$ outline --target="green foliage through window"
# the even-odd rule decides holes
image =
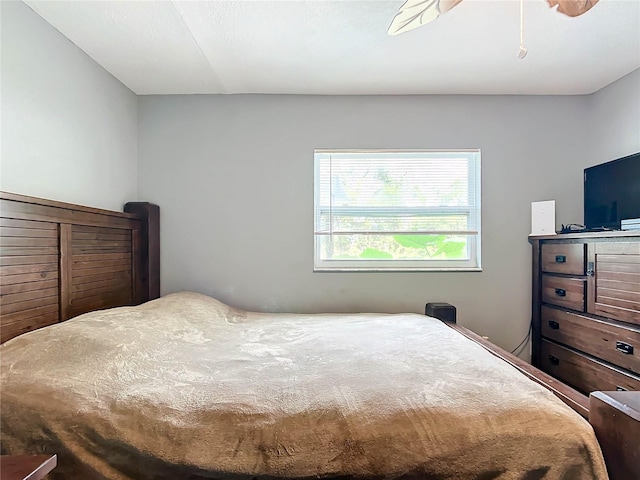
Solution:
[[[453,239],[444,235],[396,235],[392,237],[399,244],[405,247],[425,250],[430,258],[437,258],[441,256],[447,259],[452,259],[465,258],[466,254],[466,242]]]

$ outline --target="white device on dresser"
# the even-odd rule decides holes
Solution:
[[[550,235],[555,234],[555,200],[550,200],[548,201],[537,201],[531,203],[531,235]]]

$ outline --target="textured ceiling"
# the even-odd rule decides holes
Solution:
[[[434,22],[398,36],[389,36],[386,29],[404,1],[35,1],[27,0],[30,7],[137,94],[238,93],[319,94],[591,94],[640,66],[640,0],[602,0],[586,14],[572,19],[549,8],[546,0],[525,0],[524,22],[525,44],[529,53],[523,61],[517,58],[520,40],[519,0],[466,0]]]

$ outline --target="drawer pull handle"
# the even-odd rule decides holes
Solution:
[[[555,321],[549,320],[548,324],[551,329],[558,330],[560,327],[559,323]]]
[[[559,365],[560,360],[556,357],[552,355],[549,355],[549,360],[552,365]]]
[[[616,391],[628,391],[627,389],[621,386],[616,386]]]
[[[560,297],[565,297],[566,295],[566,290],[564,289],[556,288],[555,290],[555,294]]]
[[[632,345],[622,342],[616,342],[616,350],[624,354],[631,355],[633,355],[634,351],[634,347]]]
[[[556,255],[555,258],[555,262],[558,263],[565,263],[566,261],[566,256],[564,255]]]

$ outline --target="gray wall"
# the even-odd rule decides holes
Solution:
[[[526,335],[530,316],[530,202],[538,200],[556,199],[558,224],[582,221],[582,164],[589,155],[590,132],[582,123],[590,109],[585,97],[430,96],[375,97],[241,96],[161,96],[139,98],[139,196],[162,205],[162,284],[164,293],[185,289],[203,292],[245,309],[308,312],[335,311],[422,311],[426,301],[450,301],[458,307],[460,322],[511,350]],[[483,273],[313,273],[313,148],[482,148]]]
[[[1,1],[1,139],[0,190],[93,206],[120,210],[125,201],[137,200],[137,100],[135,95],[22,2]]]
[[[592,121],[590,137],[590,143],[592,147],[592,155],[585,167],[622,157],[640,151],[640,69],[637,69],[614,83],[596,93],[588,98],[590,112],[589,117]]]

